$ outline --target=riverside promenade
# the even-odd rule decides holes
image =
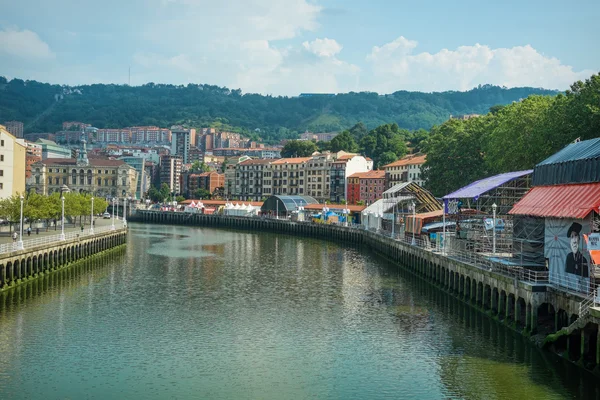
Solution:
[[[65,226],[64,240],[61,236],[61,230],[41,229],[38,235],[33,228],[31,236],[25,235],[25,229],[21,248],[20,240],[14,241],[10,234],[0,236],[0,292],[5,291],[43,275],[51,271],[61,269],[77,261],[109,249],[125,244],[127,229],[121,220],[112,221],[98,218],[95,223],[94,232],[90,231],[89,225],[84,227],[83,232],[80,226],[72,227]]]

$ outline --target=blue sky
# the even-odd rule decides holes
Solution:
[[[510,87],[525,86],[565,89],[573,82],[600,71],[600,54],[595,38],[600,37],[600,2],[588,0],[566,2],[529,0],[494,2],[424,0],[419,2],[374,0],[368,1],[344,0],[105,0],[101,2],[80,0],[0,0],[0,75],[66,84],[107,83],[126,83],[130,66],[133,85],[154,82],[181,84],[192,82],[221,85],[264,94],[293,95],[302,92],[374,91],[388,93],[398,90],[436,91],[469,89],[479,84],[491,83]]]

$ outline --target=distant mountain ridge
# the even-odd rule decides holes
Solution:
[[[192,126],[215,126],[235,127],[268,141],[297,137],[298,133],[306,130],[317,131],[336,131],[348,128],[361,120],[369,129],[385,123],[396,122],[400,127],[411,130],[428,129],[447,120],[450,115],[486,114],[491,106],[510,103],[533,95],[556,95],[558,91],[526,87],[509,89],[490,85],[481,86],[465,92],[452,91],[433,93],[398,91],[392,94],[380,95],[371,92],[347,93],[325,96],[276,97],[257,94],[242,94],[241,90],[234,90],[218,86],[191,84],[186,85],[148,84],[132,87],[126,85],[100,84],[73,86],[56,85],[18,79],[8,80],[0,76],[0,121],[17,120],[25,122],[25,132],[52,132],[60,130],[63,121],[81,121],[100,128],[115,128],[139,125],[154,125],[165,127],[175,124],[188,124]]]

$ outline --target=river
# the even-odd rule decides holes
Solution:
[[[305,398],[338,399],[417,398],[520,399],[598,398],[599,389],[594,377],[551,354],[538,350],[507,328],[366,249],[346,248],[330,242],[291,236],[175,226],[131,224],[127,247],[99,255],[0,295],[0,399],[301,399]]]

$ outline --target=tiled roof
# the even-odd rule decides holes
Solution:
[[[406,156],[401,159],[387,165],[383,166],[383,168],[392,167],[404,166],[409,165],[419,165],[425,163],[426,159],[426,155],[417,156],[411,155],[407,156]]]
[[[313,158],[311,157],[299,157],[297,158],[284,158],[273,161],[273,164],[298,164],[306,162],[311,160]]]
[[[358,172],[353,174],[348,178],[374,179],[380,179],[385,177],[385,171],[381,170],[370,170],[372,171],[362,172]]]
[[[127,165],[126,163],[120,160],[114,160],[102,158],[89,158],[89,166],[94,167],[117,167],[123,165]],[[77,159],[71,158],[48,158],[41,161],[42,164],[49,165],[77,165]]]
[[[271,159],[252,159],[250,160],[246,160],[240,163],[240,165],[255,165],[268,164],[274,161]]]

